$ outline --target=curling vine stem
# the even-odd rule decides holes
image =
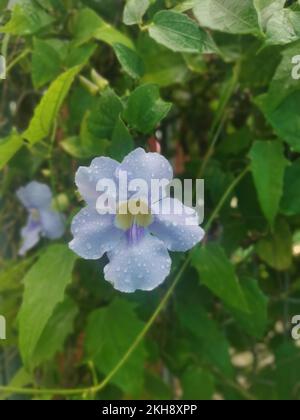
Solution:
[[[25,49],[25,50],[12,60],[7,66],[6,70],[6,74],[8,74],[16,64],[17,64],[31,52],[31,50],[29,49]]]

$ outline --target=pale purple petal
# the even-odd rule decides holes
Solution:
[[[185,206],[177,199],[166,198],[161,202],[159,206],[154,206],[156,214],[154,217],[154,222],[149,228],[152,234],[153,234],[162,240],[170,251],[179,252],[185,252],[191,249],[202,240],[205,234],[204,230],[199,225],[196,211]]]
[[[41,210],[40,212],[40,216],[42,228],[43,235],[52,240],[58,239],[62,237],[65,231],[65,217],[61,214],[57,212],[55,212],[51,210]]]
[[[85,259],[89,259],[94,260],[99,259],[107,252],[113,249],[117,245],[120,240],[121,236],[124,236],[124,232],[116,227],[114,224],[114,220],[115,216],[107,214],[105,215],[99,215],[96,210],[86,207],[77,214],[73,220],[71,229],[74,239],[70,242],[69,246],[76,254]]]
[[[149,194],[145,194],[145,196],[148,195],[150,201],[153,201],[150,193],[151,183],[152,180],[165,180],[169,182],[173,179],[173,170],[170,164],[166,158],[161,155],[157,153],[146,153],[143,148],[138,148],[132,152],[126,157],[118,168],[116,173],[119,178],[123,176],[122,172],[127,174],[128,182],[133,181],[131,180],[141,179],[145,181],[149,189]]]
[[[171,267],[171,259],[167,250],[163,242],[147,233],[141,240],[129,246],[127,238],[122,239],[118,246],[110,252],[108,254],[110,262],[104,269],[105,279],[111,283],[119,291],[127,293],[132,293],[138,290],[150,291],[161,285],[170,273]]]
[[[25,186],[20,188],[17,192],[17,196],[23,205],[28,209],[46,209],[51,206],[52,198],[52,194],[50,189],[47,185],[34,181]]]
[[[100,194],[96,189],[99,180],[105,178],[115,180],[115,173],[119,165],[117,161],[107,157],[100,157],[93,160],[90,167],[80,167],[77,172],[75,178],[75,182],[82,197],[88,205],[95,207],[96,201]]]
[[[23,256],[30,250],[36,246],[40,239],[41,231],[41,224],[30,217],[29,218],[27,224],[21,231],[22,243],[22,245],[19,251],[19,256]]]

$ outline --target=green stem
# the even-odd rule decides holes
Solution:
[[[49,156],[49,168],[50,172],[51,186],[54,196],[56,197],[56,182],[54,169],[53,158],[53,154],[56,136],[57,128],[57,123],[55,120],[52,133],[50,141]]]
[[[15,65],[28,55],[31,51],[30,49],[26,49],[14,59],[7,65],[6,74],[8,74],[12,69]]]
[[[233,70],[232,78],[227,82],[223,93],[220,99],[220,103],[210,130],[208,138],[212,139],[208,149],[205,155],[200,169],[198,178],[201,178],[204,174],[208,163],[210,159],[214,152],[214,149],[222,130],[227,116],[225,110],[232,96],[236,89],[239,80],[240,68],[241,64],[238,60]]]
[[[247,166],[245,170],[238,175],[237,177],[228,188],[218,204],[214,210],[212,214],[205,227],[205,230],[208,230],[215,219],[226,202],[231,193],[233,192],[236,187],[250,170],[250,166]]]
[[[192,257],[192,253],[191,252],[181,267],[172,284],[162,299],[158,306],[149,320],[138,336],[136,338],[128,350],[104,380],[100,383],[87,388],[69,389],[43,389],[21,388],[0,386],[0,392],[21,394],[26,395],[53,395],[66,396],[75,395],[92,394],[103,390],[115,375],[127,361],[145,337],[168,302],[181,278],[191,261]],[[210,228],[214,220],[218,216],[219,212],[230,195],[235,188],[247,173],[250,170],[248,166],[232,183],[225,192],[219,203],[216,207],[205,226],[206,232]]]
[[[56,187],[58,183],[56,179],[55,172],[55,166],[53,161],[53,157],[55,144],[57,129],[57,123],[55,120],[54,124],[52,134],[50,141],[49,160],[49,166],[50,174],[51,186],[54,198],[53,202],[54,202],[56,210],[59,211],[63,224],[65,224],[65,220],[62,216],[62,212],[58,198],[57,188]]]
[[[207,151],[205,155],[201,166],[199,171],[198,178],[202,178],[205,172],[207,166],[212,155],[213,155],[215,146],[218,140],[224,125],[226,117],[225,113],[221,120],[219,125],[216,130],[215,134],[214,134],[208,150]]]

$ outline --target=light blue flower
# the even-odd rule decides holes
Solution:
[[[97,201],[101,193],[96,191],[99,180],[108,179],[114,180],[117,185],[121,175],[126,173],[129,181],[136,179],[142,179],[150,186],[152,179],[166,180],[170,182],[173,178],[173,170],[168,161],[158,153],[146,153],[141,147],[128,155],[121,164],[107,157],[100,157],[93,160],[90,167],[80,167],[77,172],[75,181],[81,195],[87,203],[87,207],[81,210],[72,223],[72,233],[74,238],[69,245],[72,250],[82,258],[95,260],[99,259],[106,253],[110,262],[104,269],[105,279],[111,283],[117,290],[129,293],[139,290],[152,290],[164,282],[171,270],[171,259],[168,251],[184,252],[192,248],[204,238],[204,232],[198,224],[198,216],[195,211],[186,207],[177,200],[165,197],[159,202],[159,208],[168,207],[172,210],[166,214],[157,210],[157,202],[153,202],[153,197],[149,196],[147,201],[144,197],[128,192],[129,200],[125,205],[127,206],[130,200],[137,200],[147,210],[142,214],[135,216],[131,214],[121,214],[122,203],[115,214],[100,214],[97,205]]]
[[[52,194],[50,189],[47,185],[33,181],[26,186],[20,188],[17,192],[17,196],[29,213],[27,224],[21,231],[22,241],[22,245],[19,251],[19,255],[23,256],[38,243],[41,237],[45,237],[53,240],[58,239],[63,236],[65,230],[64,221],[64,216],[59,213],[54,211],[51,209],[52,199]]]

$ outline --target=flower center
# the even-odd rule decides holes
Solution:
[[[132,199],[127,202],[121,203],[117,211],[116,220],[116,225],[121,229],[127,231],[133,227],[136,226],[141,228],[145,228],[149,226],[152,222],[153,218],[150,211],[148,206],[143,200],[139,199]]]
[[[141,239],[143,239],[143,238],[145,234],[145,228],[137,225],[138,224],[133,224],[131,228],[130,229],[126,231],[126,235],[127,241],[129,245],[134,245],[138,244]]]
[[[33,221],[35,222],[39,222],[40,220],[40,215],[38,210],[34,208],[31,208],[30,210],[30,214]]]

